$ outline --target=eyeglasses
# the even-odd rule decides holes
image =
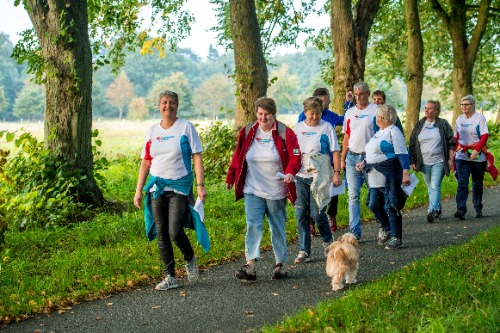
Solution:
[[[469,104],[463,103],[465,104],[459,104],[463,107],[464,106],[469,106],[473,104]]]

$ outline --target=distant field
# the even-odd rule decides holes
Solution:
[[[108,156],[119,155],[133,153],[140,154],[140,150],[149,127],[160,119],[151,119],[143,121],[136,121],[124,120],[120,121],[116,120],[93,120],[93,128],[99,130],[99,138],[102,142],[101,148],[103,153]],[[7,130],[11,132],[23,129],[30,132],[38,139],[43,140],[43,129],[44,125],[42,121],[37,122],[0,122],[0,129]],[[278,115],[279,119],[287,125],[292,126],[296,122],[298,115],[292,114]],[[190,120],[201,129],[211,125],[211,121],[203,120]],[[0,140],[0,149],[12,149],[13,145],[6,142],[4,138]]]

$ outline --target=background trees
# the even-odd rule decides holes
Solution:
[[[117,78],[110,84],[106,92],[106,96],[110,104],[118,108],[119,112],[118,120],[121,120],[123,115],[123,111],[125,107],[129,104],[134,97],[134,87],[127,77],[123,70]]]

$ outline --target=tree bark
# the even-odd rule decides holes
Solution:
[[[437,0],[430,0],[432,6],[438,15],[444,22],[452,41],[453,59],[453,84],[454,100],[453,125],[458,116],[462,113],[460,103],[462,97],[473,93],[473,86],[472,81],[474,64],[480,44],[489,20],[489,7],[492,0],[481,0],[478,9],[478,14],[475,20],[475,25],[470,34],[470,41],[468,40],[467,17],[466,13],[468,8],[465,0],[450,0],[448,5],[450,10],[446,11]]]
[[[100,205],[104,202],[104,198],[93,177],[92,124],[91,92],[92,88],[92,58],[88,30],[87,0],[28,0],[27,5],[32,9],[28,13],[35,29],[40,44],[45,65],[46,108],[44,132],[45,136],[45,143],[51,151],[60,155],[62,159],[85,173],[86,179],[81,180],[80,201],[89,204]]]
[[[231,33],[234,52],[236,81],[238,95],[236,103],[235,127],[238,129],[243,127],[249,122],[255,120],[254,103],[257,98],[266,96],[268,84],[268,73],[263,51],[260,32],[260,28],[257,19],[255,0],[230,0],[230,17]]]
[[[338,113],[343,113],[343,108],[346,91],[352,90],[354,84],[360,81],[364,80],[365,62],[369,33],[374,20],[380,6],[380,0],[359,0],[354,9],[357,16],[353,17],[352,0],[331,0],[331,18],[330,25],[334,50],[333,89],[332,110]]]
[[[405,15],[407,30],[407,38],[408,44],[406,68],[407,102],[405,129],[405,136],[409,138],[413,129],[419,118],[419,113],[421,105],[421,99],[423,87],[423,43],[420,24],[418,6],[419,0],[405,0]]]

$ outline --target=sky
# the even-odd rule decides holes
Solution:
[[[195,16],[196,21],[191,30],[191,36],[187,38],[178,45],[182,47],[190,48],[201,57],[207,57],[210,44],[215,47],[217,43],[216,38],[216,33],[207,30],[216,25],[217,21],[211,5],[208,1],[192,0],[188,0],[185,8],[191,11]],[[16,34],[32,27],[32,25],[28,15],[22,6],[14,7],[14,0],[0,0],[0,31],[9,35],[12,42],[15,43],[21,38]],[[219,48],[220,53],[224,52],[224,48]]]
[[[191,36],[188,37],[179,44],[180,47],[192,49],[195,53],[205,59],[208,54],[209,46],[217,47],[220,54],[225,52],[224,48],[217,46],[216,33],[209,31],[209,29],[217,24],[215,13],[212,4],[205,0],[188,0],[184,8],[193,13],[196,20],[191,29]],[[0,0],[0,31],[9,35],[11,40],[15,45],[20,38],[17,34],[32,27],[29,17],[22,5],[14,7],[14,0]],[[298,50],[292,47],[278,47],[274,53],[284,54],[297,52]],[[312,16],[305,21],[316,22],[311,24],[317,25],[317,17]],[[301,36],[300,39],[305,39],[305,36]]]

